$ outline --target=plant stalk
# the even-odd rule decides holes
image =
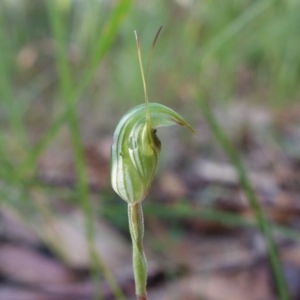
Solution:
[[[282,269],[280,259],[274,239],[273,239],[271,227],[265,214],[257,198],[241,159],[237,151],[234,147],[223,129],[219,124],[216,118],[215,118],[209,105],[200,95],[198,98],[198,102],[207,121],[216,139],[222,147],[236,170],[239,180],[240,185],[248,199],[249,204],[255,216],[257,223],[257,225],[263,236],[265,241],[271,267],[273,272],[278,294],[280,300],[288,300],[289,298],[287,284]]]
[[[133,261],[133,268],[135,284],[136,294],[138,300],[147,300],[146,286],[147,282],[147,263],[143,247],[144,225],[142,206],[140,202],[135,204],[128,204],[128,212],[129,228],[131,236],[132,241]]]

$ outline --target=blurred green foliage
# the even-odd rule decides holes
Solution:
[[[160,25],[164,25],[163,32],[156,49],[149,76],[150,100],[177,107],[196,121],[199,115],[192,95],[198,91],[208,101],[255,101],[272,106],[285,106],[294,103],[298,99],[300,56],[299,20],[298,15],[300,4],[297,0],[281,1],[270,0],[254,1],[194,1],[190,0],[164,1],[137,1],[122,16],[122,23],[111,23],[114,2],[97,0],[81,1],[64,0],[54,2],[61,18],[61,36],[69,70],[73,99],[76,103],[81,130],[90,138],[102,132],[111,132],[122,113],[134,105],[142,102],[143,95],[133,34],[134,29],[138,30],[145,58],[148,53],[153,35]],[[10,163],[19,164],[27,160],[27,168],[31,169],[39,155],[44,151],[65,123],[64,102],[58,92],[59,78],[55,65],[57,54],[46,5],[50,1],[28,0],[19,1],[3,0],[0,4],[1,11],[0,18],[0,120],[2,129],[2,162],[12,148],[16,154]],[[105,40],[100,39],[105,31],[109,32]],[[6,134],[11,134],[8,143]]]
[[[299,96],[300,39],[299,34],[300,20],[298,16],[300,2],[295,0],[279,1],[272,0],[210,1],[175,0],[171,1],[118,1],[114,2],[101,0],[77,1],[3,0],[0,4],[0,120],[1,127],[0,142],[0,172],[2,180],[6,183],[28,185],[35,181],[37,160],[55,138],[67,122],[66,98],[70,97],[70,103],[75,105],[79,133],[84,140],[112,131],[119,118],[127,109],[143,101],[143,94],[133,33],[134,29],[138,30],[141,40],[143,53],[146,58],[155,32],[160,25],[164,26],[162,35],[157,45],[151,67],[149,81],[150,99],[177,108],[196,122],[200,113],[192,96],[198,92],[208,101],[256,101],[271,106],[286,106],[295,102]],[[54,36],[49,13],[49,3],[54,4],[59,16],[58,38]],[[59,87],[65,79],[60,72],[60,67],[69,77],[69,96],[60,92]],[[63,68],[58,61],[57,39],[60,39]],[[114,10],[118,4],[121,9]]]
[[[237,98],[241,95],[267,103],[290,103],[297,98],[299,78],[299,30],[300,22],[298,17],[299,1],[277,1],[273,0],[251,1],[193,1],[189,0],[157,1],[139,1],[132,6],[118,30],[101,66],[88,91],[92,93],[84,102],[91,102],[98,106],[103,102],[112,106],[122,105],[122,110],[141,101],[141,80],[138,72],[133,30],[139,31],[144,49],[148,50],[153,34],[160,25],[164,24],[164,31],[157,47],[152,67],[150,88],[153,100],[161,99],[165,102],[182,103],[185,86],[195,85],[208,97],[213,100],[221,100]],[[39,53],[39,66],[36,62],[32,68],[24,70],[16,63],[16,58],[25,46],[32,46],[37,52],[46,38],[51,42],[51,32],[44,2],[36,0],[10,1],[1,1],[3,38],[1,44],[5,45],[6,50],[4,55],[8,70],[14,83],[19,83],[13,87],[26,89],[33,79],[33,75],[38,71],[44,74],[51,72],[53,55],[48,47],[49,53]],[[63,10],[66,42],[75,85],[81,81],[100,32],[111,10],[112,2],[96,0],[84,1],[66,1],[58,1],[57,9]],[[125,95],[125,100],[119,95]]]
[[[300,17],[300,0],[230,0],[204,1],[182,0],[154,1],[62,0],[1,0],[0,5],[0,193],[2,201],[10,204],[31,222],[35,210],[45,214],[45,210],[32,201],[34,189],[42,189],[47,198],[53,195],[53,189],[42,186],[37,177],[37,161],[67,124],[70,132],[76,165],[77,187],[81,205],[88,219],[92,217],[89,205],[81,143],[95,137],[112,132],[120,116],[131,107],[144,101],[133,30],[138,30],[141,40],[143,54],[146,59],[154,35],[160,25],[165,26],[156,47],[149,78],[149,100],[168,105],[196,122],[201,112],[192,96],[199,92],[202,98],[217,103],[229,101],[244,101],[259,102],[271,107],[285,107],[294,103],[299,98],[300,70]],[[62,192],[55,190],[57,196]]]

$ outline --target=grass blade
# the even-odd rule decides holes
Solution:
[[[9,43],[7,43],[7,39],[5,36],[5,30],[4,13],[5,9],[4,4],[0,13],[0,68],[0,99],[4,102],[7,112],[8,117],[8,121],[11,131],[22,145],[27,145],[27,141],[26,134],[21,114],[20,113],[18,104],[12,91],[15,89],[12,86],[10,76],[11,72],[10,72],[7,60],[9,51]]]
[[[101,33],[93,53],[91,54],[92,58],[81,83],[77,88],[77,90],[75,86],[72,96],[72,102],[77,102],[82,94],[89,84],[95,73],[100,62],[110,46],[122,21],[127,14],[131,6],[132,0],[120,0],[115,4],[114,8]],[[37,160],[39,156],[53,139],[67,119],[68,111],[67,107],[63,112],[59,114],[48,129],[40,140],[29,154],[23,166],[25,169],[33,167]]]
[[[90,257],[90,264],[91,274],[95,289],[95,297],[100,297],[100,293],[98,293],[98,278],[96,268],[99,268],[102,272],[112,290],[116,299],[125,299],[119,287],[116,283],[110,271],[105,265],[97,253],[95,248],[94,241],[93,210],[89,200],[89,194],[86,174],[84,157],[80,134],[79,125],[76,109],[76,105],[74,91],[74,86],[72,82],[72,78],[68,64],[65,40],[65,28],[62,22],[62,18],[53,1],[45,1],[48,11],[56,46],[57,60],[57,65],[62,97],[65,102],[65,113],[71,136],[77,181],[76,185],[78,194],[79,203],[85,217],[85,222],[86,240]]]
[[[237,172],[240,185],[247,197],[250,206],[255,216],[259,230],[260,230],[265,240],[269,258],[278,292],[279,298],[282,300],[289,300],[288,292],[284,276],[283,275],[280,262],[275,244],[272,235],[271,228],[261,207],[257,199],[253,188],[251,185],[244,167],[237,151],[232,144],[219,124],[211,110],[208,103],[200,96],[198,96],[197,101],[210,127],[215,138],[227,155]]]

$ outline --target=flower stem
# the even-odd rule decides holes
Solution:
[[[135,283],[136,294],[138,300],[147,300],[146,286],[147,280],[147,264],[146,259],[143,248],[143,244],[144,226],[142,206],[140,202],[135,204],[128,204],[128,213],[129,227],[132,241],[133,259],[133,267]]]

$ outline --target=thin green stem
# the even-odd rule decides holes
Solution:
[[[250,206],[256,218],[258,225],[258,227],[262,234],[266,243],[267,250],[274,276],[279,296],[281,300],[288,300],[289,298],[285,279],[282,272],[280,261],[275,243],[272,236],[272,230],[262,209],[256,197],[255,192],[249,180],[246,172],[238,153],[219,124],[206,101],[200,96],[198,96],[197,101],[211,129],[214,136],[224,150],[236,169],[241,187],[246,195]]]
[[[107,21],[99,35],[98,42],[97,42],[93,52],[91,54],[91,60],[82,79],[82,80],[79,84],[78,88],[76,89],[76,93],[78,97],[83,94],[84,90],[88,87],[95,73],[99,66],[99,64],[107,51],[109,47],[112,43],[119,27],[124,18],[128,13],[131,6],[133,0],[117,0],[111,12]]]
[[[140,202],[135,204],[128,204],[128,215],[129,227],[132,241],[133,257],[133,267],[135,283],[137,299],[146,300],[147,298],[146,288],[147,280],[147,263],[143,247],[144,225],[142,206]]]
[[[56,44],[57,60],[57,66],[62,95],[65,102],[65,107],[66,115],[71,136],[72,146],[74,156],[76,177],[77,177],[77,187],[79,203],[84,214],[85,218],[85,226],[86,240],[89,253],[91,274],[94,286],[95,295],[98,299],[102,296],[98,290],[99,286],[98,281],[97,268],[101,270],[106,280],[110,286],[115,298],[121,300],[125,299],[121,291],[109,270],[100,258],[95,248],[94,239],[95,235],[93,221],[94,219],[92,206],[90,205],[89,198],[89,193],[86,173],[84,156],[80,133],[79,124],[77,115],[74,88],[71,75],[68,64],[65,40],[65,29],[62,23],[62,17],[55,6],[55,2],[51,1],[45,1],[47,6],[53,32]]]
[[[77,86],[73,86],[73,92],[69,101],[75,104],[80,98],[90,83],[101,61],[112,42],[122,21],[127,14],[131,6],[132,0],[118,0],[109,16],[109,17],[99,36],[98,41],[95,46],[94,50],[91,55],[91,60],[86,70],[82,79]],[[60,113],[52,123],[52,124],[44,134],[42,138],[29,154],[23,166],[24,169],[30,168],[32,169],[39,156],[58,133],[68,118],[68,108],[66,107],[64,111]]]
[[[75,169],[77,180],[77,191],[80,204],[85,217],[85,226],[86,240],[89,253],[91,274],[96,292],[97,288],[97,275],[95,271],[95,265],[93,262],[93,252],[94,236],[93,217],[92,210],[89,203],[88,196],[88,191],[87,187],[83,153],[80,136],[76,110],[72,102],[73,96],[73,90],[70,72],[68,66],[66,55],[64,29],[61,20],[61,18],[55,6],[55,2],[50,1],[46,1],[53,32],[56,44],[57,60],[57,66],[62,95],[65,102],[68,123],[71,136],[73,153],[75,162]]]
[[[146,73],[145,80],[146,78],[146,83],[148,83],[148,79],[149,75],[150,66],[152,59],[154,51],[155,46],[161,31],[163,27],[161,26],[160,26],[156,34],[151,47],[150,53],[148,59]]]
[[[141,74],[142,81],[143,85],[144,94],[146,109],[146,119],[148,123],[150,123],[150,119],[149,104],[148,94],[147,87],[147,82],[146,82],[143,68],[143,64],[142,60],[140,43],[137,31],[134,31],[135,36],[136,40],[137,50],[138,58]]]
[[[8,122],[12,133],[16,136],[21,145],[28,146],[26,133],[22,118],[20,111],[20,105],[16,102],[15,96],[13,92],[14,88],[12,86],[10,75],[11,73],[9,69],[9,57],[8,53],[10,53],[9,44],[6,36],[5,35],[5,30],[4,13],[0,10],[0,66],[0,95],[1,101],[3,101],[5,105],[8,118]]]

